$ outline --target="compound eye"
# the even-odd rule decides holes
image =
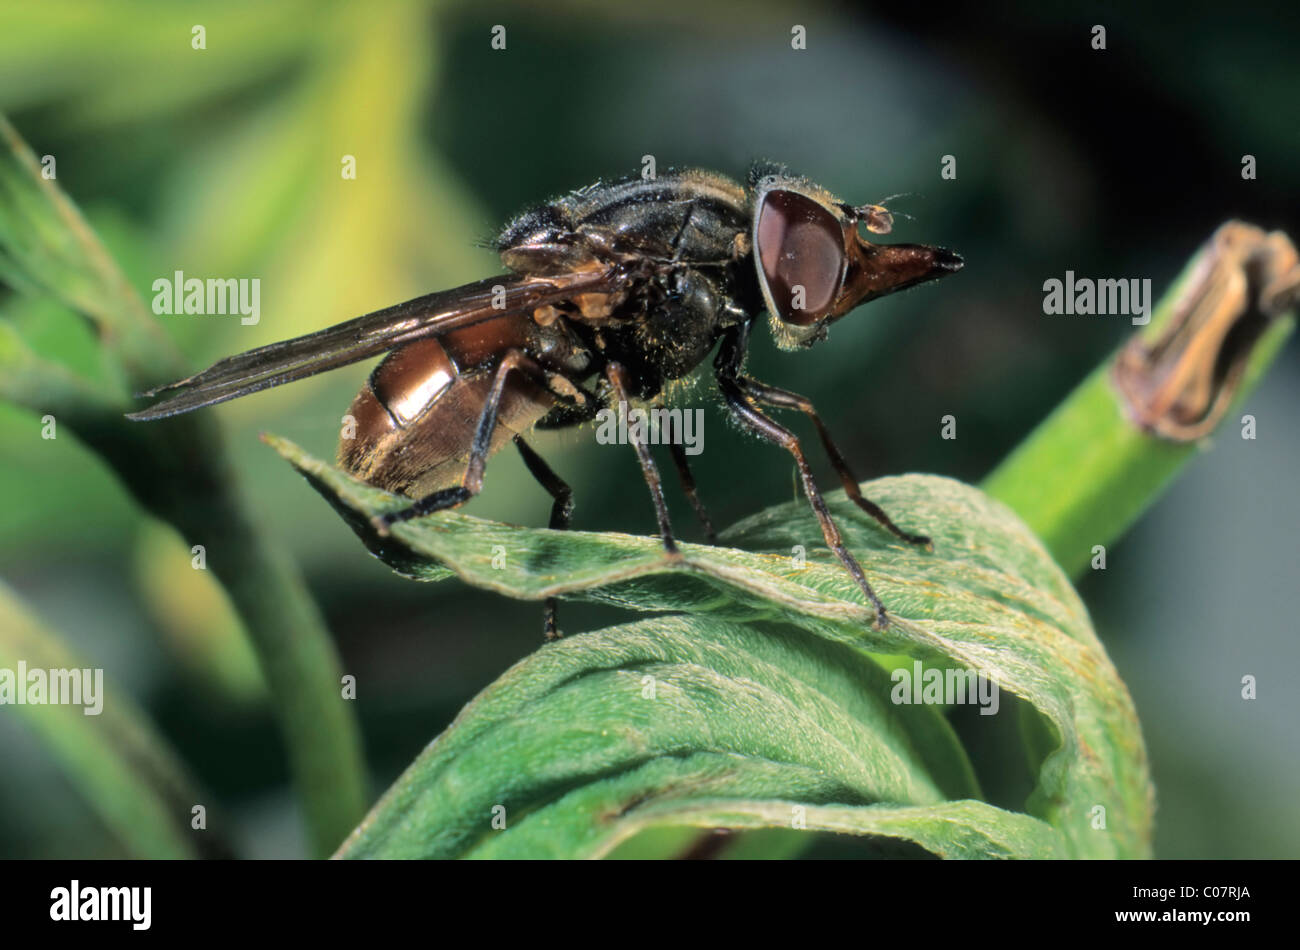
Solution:
[[[821,320],[832,307],[840,291],[846,264],[843,231],[839,219],[819,203],[797,192],[774,190],[763,196],[756,227],[755,250],[768,301],[781,321],[800,326],[809,326]]]

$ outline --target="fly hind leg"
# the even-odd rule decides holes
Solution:
[[[491,451],[492,440],[507,380],[512,372],[520,372],[544,381],[546,375],[533,360],[520,350],[509,350],[502,358],[496,369],[492,385],[485,400],[471,448],[465,474],[460,485],[444,488],[420,499],[406,509],[375,516],[371,522],[380,535],[386,535],[393,524],[462,505],[480,492],[487,459]]]
[[[530,473],[554,499],[549,525],[551,530],[568,530],[573,509],[572,490],[520,436],[515,436],[514,441]],[[560,638],[557,623],[557,600],[553,596],[547,598],[544,604],[544,636],[548,641]]]
[[[496,368],[492,386],[487,395],[472,445],[466,471],[461,484],[440,490],[420,499],[406,509],[374,517],[371,521],[381,535],[386,534],[392,524],[439,511],[458,507],[479,493],[508,377],[513,372],[523,373],[538,381],[546,383],[546,373],[529,357],[520,350],[509,350]],[[572,510],[572,491],[520,437],[516,436],[514,440],[530,472],[554,498],[549,527],[558,530],[567,530]],[[556,618],[557,608],[556,597],[546,598],[544,609],[544,633],[547,640],[559,638]]]

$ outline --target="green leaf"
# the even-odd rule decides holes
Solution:
[[[356,481],[283,440],[267,438],[336,507],[375,555],[407,576],[437,580],[453,573],[476,586],[526,600],[556,595],[669,614],[548,643],[488,687],[396,782],[339,853],[347,857],[592,856],[605,854],[641,827],[673,825],[790,827],[792,806],[802,805],[807,829],[907,838],[936,853],[966,856],[1047,855],[1138,857],[1149,853],[1153,795],[1133,704],[1093,632],[1081,601],[1043,547],[1005,506],[954,480],[916,475],[868,482],[864,491],[905,523],[934,537],[934,553],[897,542],[838,493],[828,499],[842,531],[894,618],[887,630],[876,630],[858,589],[826,549],[807,506],[787,503],[751,517],[724,534],[725,548],[683,544],[681,559],[667,559],[657,538],[517,528],[450,512],[397,525],[386,539],[374,534],[369,517],[410,503]],[[940,668],[959,667],[984,673],[1002,690],[1031,704],[1025,755],[1034,754],[1037,785],[1020,813],[982,806],[969,760],[938,707],[892,703],[893,682],[879,657],[901,654]],[[1097,805],[1105,809],[1105,829],[1093,828]],[[491,823],[504,807],[505,830]]]
[[[1006,811],[979,801],[956,801],[933,805],[899,807],[879,806],[805,806],[792,802],[721,799],[699,799],[682,806],[671,802],[639,810],[621,829],[627,834],[655,824],[675,825],[690,824],[698,828],[761,829],[790,829],[796,816],[806,830],[850,835],[895,838],[911,841],[939,857],[951,859],[1042,859],[1066,857],[1061,834],[1043,821],[1021,814]]]

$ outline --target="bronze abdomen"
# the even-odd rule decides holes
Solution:
[[[461,483],[487,395],[492,386],[497,359],[512,347],[522,347],[525,317],[510,315],[440,337],[417,341],[394,350],[378,365],[348,411],[356,423],[351,437],[345,424],[337,455],[342,468],[367,483],[415,498]],[[515,372],[507,378],[490,449],[494,453],[516,434],[526,432],[556,404],[550,392]]]

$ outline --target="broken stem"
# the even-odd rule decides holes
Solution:
[[[1078,576],[1087,566],[1097,545],[1106,546],[1121,536],[1157,497],[1182,466],[1205,445],[1204,436],[1250,393],[1281,350],[1295,323],[1289,312],[1300,278],[1295,249],[1281,232],[1270,234],[1237,221],[1222,225],[1157,306],[1151,324],[1093,372],[983,483],[984,490],[1012,507],[1038,535],[1068,574]]]

